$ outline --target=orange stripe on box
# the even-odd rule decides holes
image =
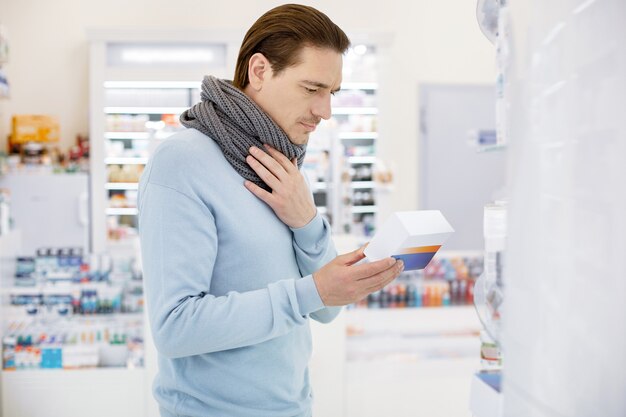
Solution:
[[[427,246],[408,248],[403,249],[399,254],[411,254],[422,253],[437,252],[441,246],[442,245],[439,245],[435,246]]]

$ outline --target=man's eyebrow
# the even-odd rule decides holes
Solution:
[[[321,82],[309,80],[303,80],[303,83],[320,88],[328,89],[330,88],[328,85]],[[330,91],[333,93],[340,91],[340,87],[339,87],[334,90]]]

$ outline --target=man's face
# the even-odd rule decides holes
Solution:
[[[271,117],[276,124],[284,130],[292,143],[301,145],[307,143],[311,133],[322,119],[329,119],[331,115],[331,95],[338,91],[341,83],[342,71],[342,55],[334,50],[324,48],[304,47],[301,51],[298,64],[286,68],[276,76],[269,67],[261,82],[261,87],[253,97],[254,101]]]

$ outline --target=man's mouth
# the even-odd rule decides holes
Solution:
[[[313,132],[316,128],[317,124],[316,123],[312,123],[300,122],[305,128],[307,130],[311,132]]]

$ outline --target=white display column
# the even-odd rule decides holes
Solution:
[[[504,349],[504,415],[508,417],[540,417],[626,416],[626,326],[623,321],[626,316],[626,195],[623,191],[626,176],[626,49],[623,44],[626,37],[626,3],[622,0],[566,0],[557,2],[531,1],[510,1],[513,44],[510,67],[510,167],[509,178],[510,202],[505,280]]]

